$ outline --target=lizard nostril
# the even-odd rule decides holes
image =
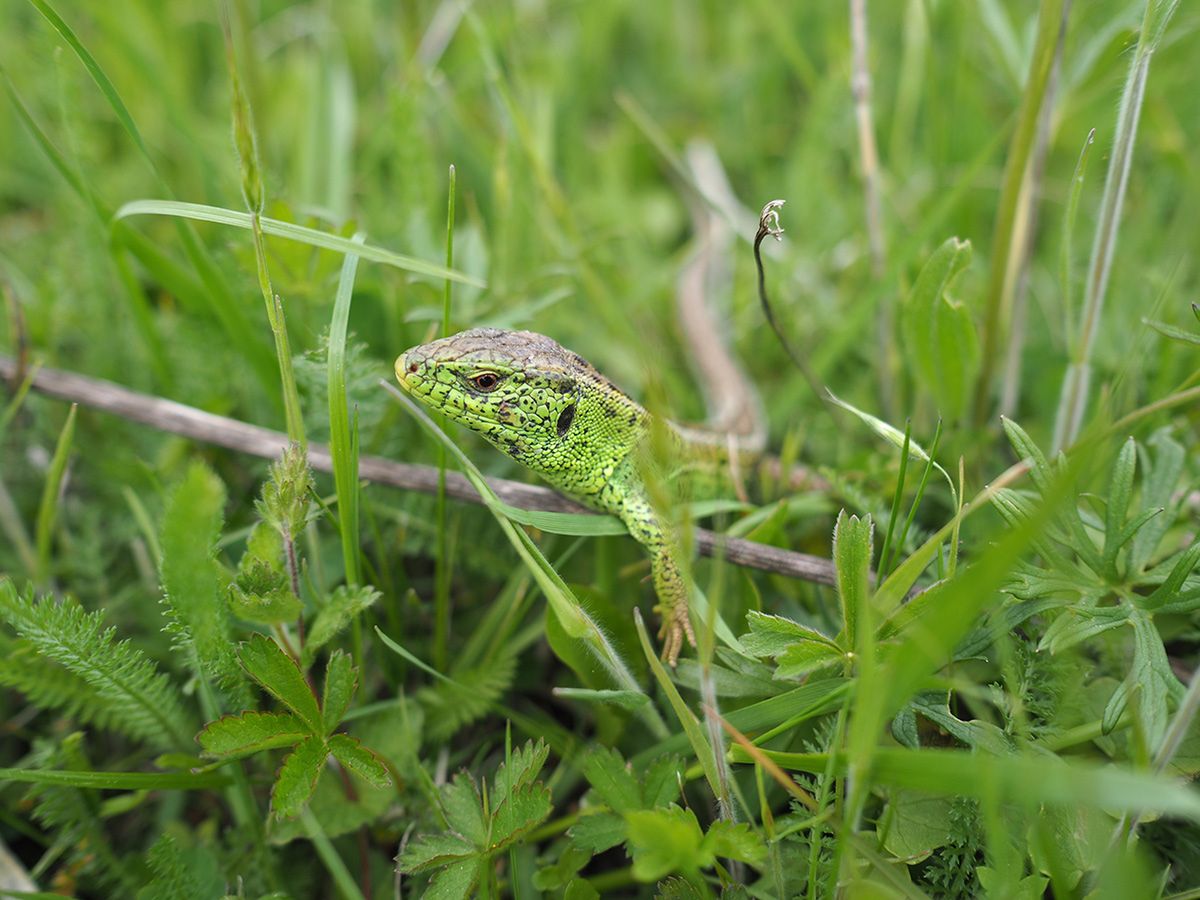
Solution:
[[[415,362],[409,364],[407,370],[410,374],[415,373],[418,369],[418,364]]]

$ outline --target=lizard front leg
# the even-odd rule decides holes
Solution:
[[[651,556],[652,576],[659,603],[655,608],[660,617],[662,624],[658,637],[663,642],[662,658],[674,668],[685,639],[694,647],[696,642],[689,615],[689,601],[687,587],[674,556],[676,544],[670,531],[670,527],[643,496],[635,496],[624,498],[619,514],[632,536],[644,546]]]

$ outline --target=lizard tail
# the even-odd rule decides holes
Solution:
[[[731,188],[716,151],[709,142],[693,141],[687,146],[686,159],[694,190],[686,191],[695,237],[695,248],[683,266],[677,285],[677,307],[679,323],[709,410],[705,427],[678,427],[688,440],[725,446],[732,440],[735,450],[756,455],[765,448],[767,435],[765,416],[758,393],[729,348],[726,338],[728,327],[721,326],[710,304],[711,298],[729,294],[732,281],[729,262],[735,235],[730,223],[747,217]]]

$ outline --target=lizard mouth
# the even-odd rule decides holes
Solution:
[[[416,356],[412,349],[401,354],[397,359],[394,366],[395,375],[400,384],[407,389],[411,386],[409,382],[409,376],[418,372],[421,362]]]

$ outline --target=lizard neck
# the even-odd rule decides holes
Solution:
[[[623,465],[648,434],[651,418],[643,407],[598,373],[592,371],[578,375],[573,414],[565,426],[561,418],[557,439],[542,440],[515,457],[557,488],[602,511],[616,513],[629,486],[625,483],[630,467]],[[501,447],[507,452],[512,454],[511,447]]]

